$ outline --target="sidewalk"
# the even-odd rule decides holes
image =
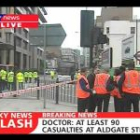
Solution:
[[[33,99],[23,98],[17,98],[19,97],[14,98],[10,97],[12,98],[8,98],[0,99],[0,111],[15,111],[19,112],[18,111],[26,112],[30,111],[28,112],[76,112],[77,108],[77,106],[73,104],[61,103],[60,102],[57,106],[54,101],[50,101],[46,100],[46,109],[43,109],[43,100],[38,100],[34,98]]]

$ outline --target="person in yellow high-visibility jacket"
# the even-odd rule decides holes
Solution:
[[[20,89],[23,89],[24,78],[24,74],[20,71],[18,71],[17,75],[16,73],[17,82],[18,86],[16,86]]]
[[[55,73],[54,71],[50,71],[51,78],[54,79]]]
[[[32,82],[33,74],[32,70],[29,70],[28,73],[29,83],[31,83]]]
[[[14,72],[11,70],[10,70],[7,75],[8,87],[10,91],[13,90],[14,86],[13,88],[14,84],[13,86],[14,82]]]
[[[37,82],[38,76],[39,78],[37,70],[34,70],[33,75],[33,79],[34,77],[35,82]]]
[[[28,80],[29,72],[26,70],[25,69],[24,74],[25,81],[27,84]]]
[[[3,67],[0,72],[2,83],[2,90],[5,90],[7,85],[7,80],[6,82],[7,78],[7,72]]]

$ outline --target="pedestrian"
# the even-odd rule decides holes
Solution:
[[[118,80],[118,85],[121,92],[122,90],[122,94],[125,100],[125,112],[131,112],[132,110],[131,105],[133,105],[133,112],[139,112],[139,103],[140,87],[140,73],[134,69],[135,67],[135,66],[134,62],[130,62],[128,65],[128,70],[124,72],[121,76],[119,82]]]
[[[102,72],[98,74],[96,74],[95,79],[93,91],[94,89],[96,93],[97,105],[97,112],[108,112],[109,101],[110,99],[110,94],[107,90],[106,88],[107,82],[110,77],[110,75],[108,73],[108,69],[104,69],[103,71],[102,69]]]
[[[78,99],[78,106],[77,111],[80,112],[86,112],[86,108],[88,112],[89,108],[89,102],[90,94],[92,94],[92,90],[89,88],[89,84],[87,79],[86,76],[86,68],[82,68],[80,72],[80,76],[79,76],[77,81],[76,84],[76,95]]]

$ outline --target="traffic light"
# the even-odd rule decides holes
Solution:
[[[109,42],[109,38],[105,35],[104,35],[101,33],[98,38],[98,44],[105,44]]]
[[[93,31],[92,37],[93,41],[92,39],[92,45],[98,45],[99,43],[99,39],[98,39],[101,33],[101,29],[98,27],[94,26]]]
[[[90,47],[92,42],[90,41],[92,41],[91,34],[92,36],[92,32],[94,25],[94,11],[90,10],[81,10],[81,19],[80,26],[81,24],[80,29],[80,46],[83,47]]]
[[[104,44],[108,43],[109,41],[108,37],[102,33],[101,28],[95,26],[93,29],[93,38],[92,43],[93,45]]]

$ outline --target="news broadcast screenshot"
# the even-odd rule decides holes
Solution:
[[[139,111],[140,91],[140,15],[140,7],[68,7],[14,7],[0,7],[0,134],[43,134],[47,135],[52,134],[134,134],[140,134],[140,115]]]

